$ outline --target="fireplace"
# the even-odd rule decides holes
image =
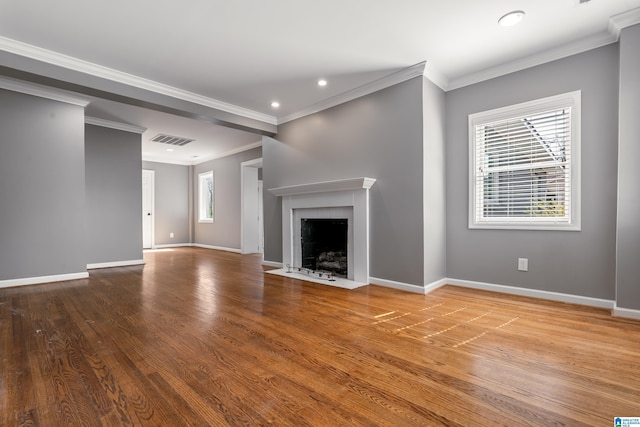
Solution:
[[[346,233],[346,252],[343,248],[323,251],[313,256],[319,259],[322,252],[333,252],[332,256],[325,253],[323,266],[342,261],[343,255],[335,252],[346,253],[346,274],[338,267],[340,274],[333,272],[338,279],[327,284],[326,279],[309,276],[303,277],[294,276],[302,279],[351,289],[368,284],[369,276],[369,190],[376,180],[369,178],[356,178],[336,181],[323,182],[275,188],[268,190],[282,199],[283,253],[283,269],[269,271],[274,274],[289,275],[297,268],[312,270],[323,270],[318,267],[319,260],[314,260],[316,268],[304,265],[308,262],[311,266],[311,260],[306,261],[307,250],[303,256],[303,220],[314,220],[316,226],[320,228],[345,221],[344,230],[336,232],[342,236]],[[322,242],[315,242],[313,246],[324,246]]]
[[[347,250],[348,234],[348,218],[337,219],[315,218],[301,218],[301,251],[302,267],[314,271],[326,272],[339,277],[348,278],[348,254]]]

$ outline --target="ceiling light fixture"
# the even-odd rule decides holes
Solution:
[[[317,85],[323,87],[327,85],[328,84],[327,80],[323,79],[319,79],[321,80],[318,80]]]
[[[280,103],[276,101],[274,101],[271,103],[271,107],[276,108],[278,108],[280,105]]]
[[[515,25],[522,21],[525,15],[525,11],[517,10],[508,13],[502,16],[498,21],[499,24],[506,27]]]
[[[171,148],[167,148],[166,151],[168,152],[172,152],[175,150]]]

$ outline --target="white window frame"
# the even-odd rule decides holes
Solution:
[[[198,223],[213,223],[215,216],[214,206],[215,194],[215,183],[212,169],[211,171],[203,172],[198,175]],[[205,184],[209,178],[211,180],[212,190],[213,192],[210,205],[206,202],[208,189]],[[209,209],[211,213],[211,217],[208,216]]]
[[[563,94],[469,115],[469,221],[468,225],[470,229],[507,229],[530,230],[554,230],[577,231],[581,229],[580,197],[581,181],[580,163],[581,127],[581,91],[575,91]],[[480,166],[476,157],[476,142],[477,127],[503,120],[510,119],[562,108],[571,108],[571,121],[570,130],[571,134],[569,166],[569,189],[570,193],[568,218],[562,219],[555,217],[487,217],[482,215],[483,207],[475,204],[481,203],[484,197],[482,191],[483,182],[476,179],[476,172]]]

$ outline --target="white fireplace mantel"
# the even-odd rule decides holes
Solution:
[[[344,191],[359,190],[363,189],[367,190],[377,181],[373,178],[361,177],[359,178],[345,179],[289,186],[274,188],[268,190],[273,194],[277,196],[288,196],[306,194],[327,192],[334,191]]]
[[[318,213],[322,210],[330,211],[336,208],[347,208],[352,210],[353,223],[349,235],[353,242],[349,243],[353,249],[353,257],[349,256],[353,269],[353,275],[343,287],[353,288],[368,284],[369,278],[369,190],[376,180],[372,178],[361,177],[357,178],[303,184],[269,189],[271,193],[282,198],[283,260],[283,266],[289,265],[295,267],[296,256],[295,252],[299,246],[294,243],[294,236],[299,235],[299,215],[296,211]]]

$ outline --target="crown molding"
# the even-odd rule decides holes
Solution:
[[[213,160],[226,157],[232,155],[263,146],[262,145],[262,140],[257,141],[257,142],[249,144],[224,152],[207,156],[202,157],[197,159],[190,164],[195,165],[204,163]]]
[[[0,76],[0,89],[4,89],[12,91],[57,101],[79,106],[85,108],[90,102],[90,101],[77,96],[73,96],[62,92],[57,91],[45,86],[33,83],[29,83],[19,80]]]
[[[192,166],[195,164],[191,161],[187,161],[167,159],[156,156],[143,153],[141,160],[143,161],[156,163],[167,164],[177,165],[184,166]]]
[[[147,130],[146,128],[128,124],[107,120],[97,118],[88,116],[85,116],[85,123],[90,125],[94,125],[109,128],[124,131],[133,133],[142,134]]]
[[[424,61],[369,83],[319,102],[292,114],[278,118],[277,124],[281,124],[322,111],[341,104],[364,96],[392,86],[419,76],[423,76],[426,62]]]
[[[609,18],[608,31],[551,49],[519,60],[513,61],[450,80],[444,87],[433,80],[432,81],[440,86],[443,90],[447,91],[456,89],[504,75],[580,53],[610,44],[618,41],[622,29],[633,25],[640,24],[640,8],[636,8]]]
[[[423,74],[423,76],[444,91],[447,91],[449,84],[447,77],[438,70],[430,63],[426,63]]]
[[[151,155],[143,155],[142,160],[151,162],[189,166],[193,166],[235,154],[263,146],[261,139],[260,141],[242,146],[225,152],[197,158],[198,159],[184,161],[180,160],[165,159]]]
[[[617,42],[617,37],[607,32],[602,33],[554,48],[494,67],[489,68],[451,80],[445,90],[448,91],[460,88],[522,70],[580,53]]]
[[[637,8],[612,16],[609,21],[608,31],[618,39],[622,30],[627,27],[638,24],[640,24],[640,8]]]
[[[113,69],[35,46],[0,36],[0,50],[75,71],[157,93],[240,116],[274,125],[278,124],[275,117],[261,113],[201,95]]]

